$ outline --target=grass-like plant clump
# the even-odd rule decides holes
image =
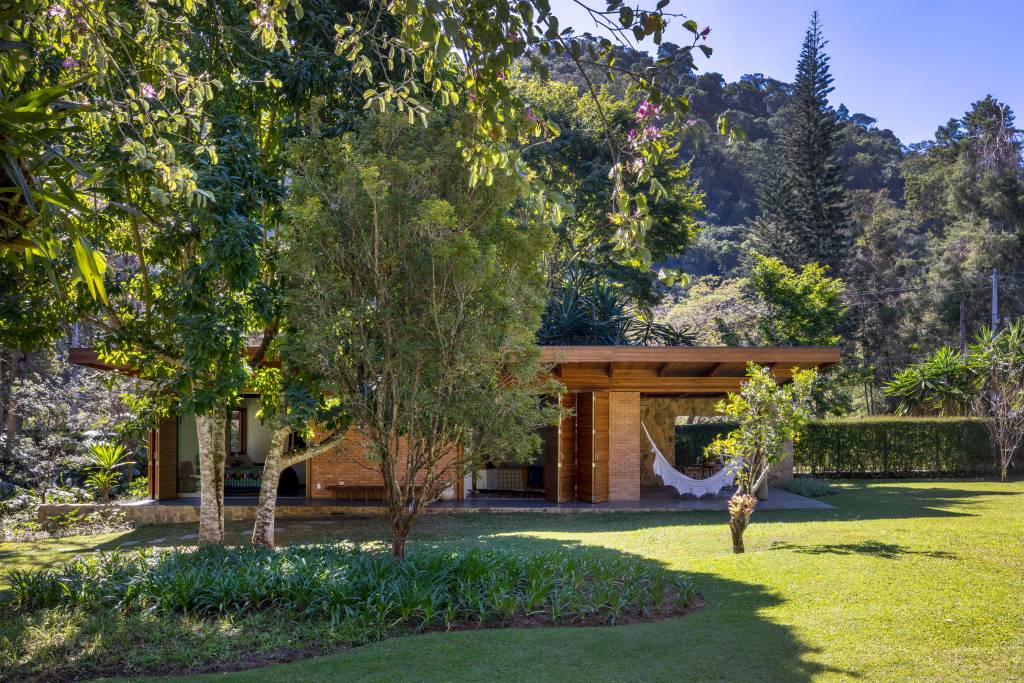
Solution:
[[[819,497],[835,493],[829,481],[810,477],[797,477],[783,484],[783,488],[795,494],[807,497]]]
[[[681,612],[694,597],[694,586],[660,568],[634,559],[605,559],[582,553],[522,554],[507,550],[476,550],[460,553],[432,550],[418,551],[400,563],[385,554],[342,544],[319,544],[272,550],[250,547],[227,549],[213,547],[197,550],[113,552],[90,557],[78,557],[55,569],[11,571],[7,577],[13,606],[25,612],[62,606],[113,609],[126,613],[181,614],[196,617],[244,616],[269,609],[299,619],[326,620],[345,633],[345,640],[357,645],[398,633],[510,624],[608,624]]]

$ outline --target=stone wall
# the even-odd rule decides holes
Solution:
[[[674,464],[675,440],[675,424],[677,416],[713,416],[717,414],[714,407],[719,399],[703,398],[642,397],[640,402],[641,408],[641,417],[661,453]],[[661,479],[653,474],[653,463],[654,457],[646,438],[642,436],[641,477],[641,486],[662,486]]]

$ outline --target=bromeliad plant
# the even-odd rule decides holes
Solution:
[[[104,504],[108,504],[110,500],[110,490],[119,482],[122,469],[131,465],[131,461],[127,457],[124,445],[108,443],[98,443],[91,446],[89,452],[89,472],[85,480],[86,486],[96,494]]]
[[[816,370],[795,371],[792,383],[780,386],[771,371],[766,367],[749,362],[747,369],[747,380],[739,394],[731,394],[716,406],[717,411],[734,418],[740,425],[724,437],[719,437],[705,448],[705,454],[718,457],[736,468],[736,491],[729,501],[730,525],[734,553],[744,553],[743,535],[757,504],[756,494],[766,482],[771,466],[785,458],[787,442],[798,440],[801,427],[811,418],[813,405],[812,393],[817,377]]]

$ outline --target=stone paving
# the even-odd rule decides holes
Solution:
[[[724,489],[719,496],[699,498],[690,496],[680,497],[659,487],[645,487],[640,501],[615,501],[593,504],[575,501],[561,504],[554,504],[542,499],[480,498],[467,497],[464,501],[439,501],[428,506],[427,513],[514,512],[578,513],[708,511],[726,511],[731,489]],[[355,514],[386,514],[387,507],[381,501],[347,502],[290,498],[278,500],[277,516],[279,520],[294,518],[307,520],[304,524],[330,524],[322,518],[336,515]],[[136,524],[198,523],[198,498],[181,498],[162,502],[148,501],[117,506]],[[770,488],[766,499],[759,503],[758,510],[835,509],[821,500],[804,497],[779,488]],[[225,521],[250,521],[254,519],[257,499],[253,497],[230,497],[225,500]],[[40,520],[76,509],[85,514],[105,506],[81,504],[77,505],[46,505],[39,508]],[[183,536],[181,540],[196,539],[196,535]]]

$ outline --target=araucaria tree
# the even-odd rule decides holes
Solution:
[[[841,125],[827,97],[833,90],[826,44],[816,11],[805,37],[797,68],[792,102],[788,106],[787,117],[788,123],[781,136],[781,156],[784,178],[769,175],[774,184],[762,189],[760,200],[766,219],[754,224],[758,243],[776,242],[775,251],[768,252],[792,266],[815,262],[835,267],[842,264],[850,245],[849,204],[837,152],[842,136]]]
[[[369,123],[359,135],[309,140],[294,147],[292,201],[287,215],[282,262],[289,330],[281,358],[310,376],[320,377],[325,390],[337,397],[367,446],[367,457],[383,478],[392,526],[394,556],[403,558],[408,530],[423,507],[487,458],[524,460],[540,446],[535,430],[555,418],[542,405],[541,369],[534,337],[545,295],[541,258],[550,236],[525,207],[514,205],[521,182],[511,171],[494,174],[492,183],[472,186],[457,144],[469,122],[456,116],[421,129],[383,115]]]
[[[785,456],[787,442],[797,440],[802,427],[811,416],[813,403],[812,390],[818,374],[813,369],[794,372],[792,383],[780,386],[769,368],[750,363],[747,369],[747,380],[739,394],[731,394],[716,406],[717,411],[733,418],[740,423],[738,428],[709,445],[705,451],[726,460],[727,466],[736,467],[736,490],[729,501],[730,525],[734,553],[745,552],[743,536],[757,503],[757,491],[765,484],[772,465],[781,461]]]

